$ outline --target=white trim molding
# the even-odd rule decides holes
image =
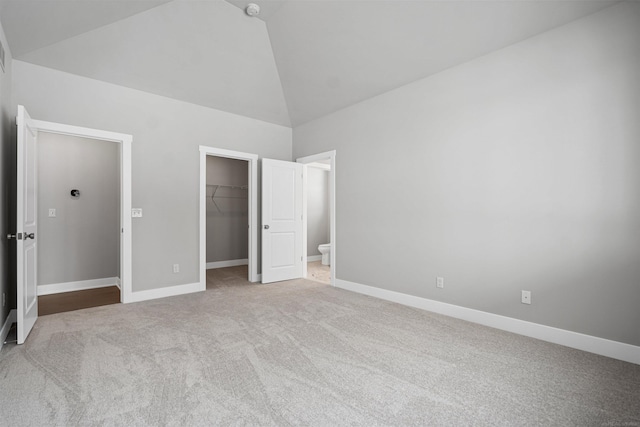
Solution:
[[[343,280],[337,278],[336,287],[385,300],[467,321],[537,339],[636,364],[640,364],[640,347],[628,344],[561,329],[499,315],[410,295]]]
[[[17,310],[15,309],[10,310],[6,319],[0,331],[0,350],[1,350],[8,335],[11,328],[12,324],[17,322]]]
[[[307,256],[307,262],[319,261],[322,260],[322,255],[314,255],[310,256]]]
[[[132,223],[131,216],[132,194],[132,135],[76,126],[38,120],[33,120],[35,127],[40,131],[65,135],[76,136],[91,139],[114,142],[119,144],[120,190],[120,220],[121,226],[120,245],[121,302],[125,303],[130,302],[130,297],[132,290]]]
[[[326,171],[330,171],[331,170],[331,166],[329,164],[314,162],[310,163],[306,163],[308,167],[312,167],[318,169],[322,169]]]
[[[201,282],[164,287],[141,291],[132,292],[130,302],[139,302],[156,299],[175,296],[204,291],[201,286]]]
[[[37,290],[38,296],[84,290],[100,288],[114,286],[118,286],[120,289],[120,279],[117,277],[112,277],[108,278],[94,279],[89,280],[47,284],[38,285]]]
[[[248,265],[248,259],[237,259],[235,260],[227,260],[223,261],[207,262],[206,264],[206,268],[207,270],[211,269],[215,269],[229,267],[244,265]]]

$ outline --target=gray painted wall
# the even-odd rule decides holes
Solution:
[[[10,285],[9,250],[10,242],[5,238],[10,231],[16,231],[10,229],[10,218],[14,218],[15,214],[10,214],[9,209],[11,197],[15,192],[10,190],[11,177],[15,170],[15,145],[12,138],[14,134],[15,114],[11,101],[11,90],[12,58],[4,32],[0,24],[0,39],[5,50],[5,72],[0,71],[0,196],[2,207],[0,212],[0,329],[3,325],[11,308],[15,308],[15,292]],[[6,295],[4,306],[1,302],[2,295]]]
[[[206,256],[207,262],[234,260],[248,258],[248,190],[225,188],[220,188],[216,191],[215,204],[211,197],[214,187],[208,187],[206,208],[207,216],[207,225]],[[207,185],[227,185],[240,187],[248,185],[248,162],[246,161],[213,156],[207,156]]]
[[[307,169],[307,256],[320,255],[317,245],[330,243],[329,202],[329,172],[330,171],[310,166]]]
[[[143,218],[133,218],[132,232],[133,292],[138,291],[199,282],[199,145],[203,145],[257,154],[261,157],[291,160],[291,129],[257,120],[167,98],[14,60],[13,97],[14,104],[24,104],[34,119],[57,122],[124,133],[133,135],[132,152],[132,207],[143,208]],[[173,263],[180,263],[180,273],[172,273]]]
[[[361,103],[294,129],[294,158],[337,148],[337,278],[640,346],[640,86],[640,3],[622,3],[580,20]],[[532,305],[520,304],[520,290],[532,290]],[[445,277],[445,289],[435,288],[436,275]]]
[[[38,285],[115,277],[119,277],[120,193],[119,144],[115,143],[41,132],[38,139],[38,246]],[[80,189],[80,198],[73,198],[70,194],[71,189]],[[56,217],[48,217],[49,208],[56,209]]]

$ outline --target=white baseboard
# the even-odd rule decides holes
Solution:
[[[113,286],[119,286],[119,278],[115,277],[111,277],[109,278],[104,278],[80,281],[59,283],[38,285],[37,290],[38,296],[67,292],[91,289]]]
[[[417,308],[518,334],[620,360],[640,365],[640,347],[628,344],[561,329],[490,313],[414,296],[339,279],[335,279],[336,287]]]
[[[121,280],[118,276],[117,280],[115,284],[118,288],[120,290],[122,290],[121,285]]]
[[[4,343],[7,338],[11,327],[13,323],[17,321],[17,309],[12,309],[8,314],[7,318],[4,323],[0,331],[0,351],[4,344]]]
[[[248,265],[248,259],[237,259],[235,260],[220,261],[214,262],[210,262],[206,263],[206,269],[214,269],[228,267],[243,265]]]
[[[322,259],[322,255],[312,255],[307,257],[307,262],[320,261]]]
[[[162,298],[181,295],[198,292],[206,290],[206,284],[197,282],[189,284],[171,286],[153,289],[142,291],[132,292],[126,302],[127,303],[134,302],[138,302]]]

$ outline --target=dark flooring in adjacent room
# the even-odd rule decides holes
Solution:
[[[120,303],[120,289],[116,286],[107,287],[78,291],[39,296],[38,299],[38,315],[40,316],[71,311],[94,307]]]

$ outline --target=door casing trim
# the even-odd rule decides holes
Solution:
[[[120,264],[121,298],[122,303],[132,302],[132,224],[131,216],[132,178],[131,144],[133,139],[132,135],[57,123],[32,119],[35,128],[40,132],[51,133],[91,139],[114,142],[120,144],[120,223],[121,227],[120,246]]]

